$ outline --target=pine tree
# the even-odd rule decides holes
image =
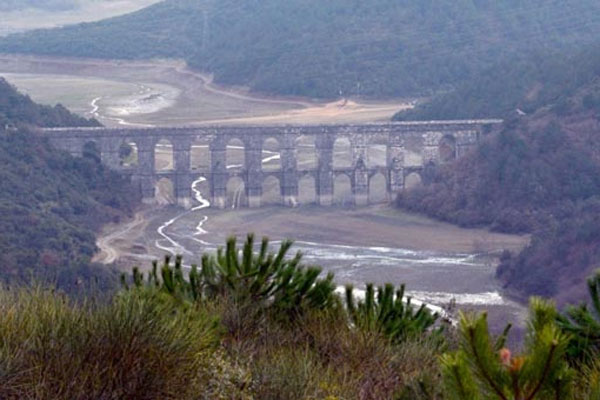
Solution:
[[[136,287],[148,285],[157,287],[161,290],[184,301],[197,301],[203,298],[214,298],[220,296],[227,296],[238,302],[254,304],[264,309],[276,309],[284,312],[283,315],[292,315],[305,309],[322,309],[335,306],[337,302],[333,280],[333,274],[328,274],[325,278],[321,278],[321,268],[302,265],[302,254],[298,252],[293,258],[287,256],[293,242],[284,240],[277,253],[269,252],[269,242],[267,238],[263,238],[258,254],[254,250],[254,236],[249,234],[241,251],[237,246],[235,237],[229,238],[225,249],[218,249],[216,255],[203,254],[200,268],[193,264],[187,279],[184,275],[181,256],[177,256],[172,266],[170,257],[166,256],[158,277],[158,263],[154,261],[152,270],[145,281],[144,275],[134,268],[132,279]],[[122,278],[125,286],[127,280]]]
[[[504,347],[508,329],[496,340],[492,339],[488,328],[487,317],[485,313],[478,316],[461,314],[459,327],[460,339],[460,347],[457,352],[443,355],[442,360],[442,367],[444,382],[448,396],[452,399],[469,400],[497,399],[502,400],[528,400],[569,399],[573,374],[564,357],[566,353],[569,338],[561,332],[555,321],[558,314],[553,303],[538,298],[532,298],[530,304],[530,320],[523,353],[515,357],[508,348]]]
[[[571,340],[569,344],[568,353],[572,361],[587,361],[595,357],[600,350],[600,269],[588,281],[588,290],[591,302],[591,311],[586,303],[579,306],[572,306],[568,307],[564,314],[558,315],[558,324],[565,332],[571,334]]]
[[[403,284],[397,291],[391,283],[375,289],[373,284],[367,284],[364,300],[356,301],[351,284],[346,287],[346,306],[351,320],[356,327],[369,331],[378,331],[394,341],[401,341],[407,338],[420,336],[434,325],[439,316],[437,313],[431,313],[424,304],[419,307],[412,306],[410,297],[404,298],[405,287]]]

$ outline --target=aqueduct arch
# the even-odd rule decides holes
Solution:
[[[249,126],[218,126],[179,128],[50,128],[42,130],[55,146],[79,157],[90,152],[84,148],[87,143],[94,143],[96,157],[109,167],[130,175],[132,179],[139,187],[144,201],[155,202],[155,185],[162,177],[170,180],[177,203],[185,207],[191,207],[194,196],[192,185],[200,175],[206,178],[206,184],[210,189],[212,207],[225,208],[233,205],[257,207],[264,203],[265,181],[278,182],[280,198],[266,201],[292,206],[314,202],[323,206],[333,205],[336,177],[344,176],[349,203],[360,205],[390,199],[393,193],[421,182],[428,166],[448,162],[474,148],[481,136],[502,120],[474,120],[470,121],[445,121],[407,122],[355,125]],[[135,164],[129,161],[123,162],[135,152]]]

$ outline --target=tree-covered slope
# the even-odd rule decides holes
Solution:
[[[72,289],[77,283],[90,282],[91,278],[104,277],[99,282],[106,282],[107,272],[90,265],[91,256],[96,252],[94,231],[104,223],[117,220],[131,212],[137,200],[127,180],[108,170],[92,157],[74,158],[67,153],[52,148],[42,134],[35,130],[34,125],[44,126],[98,124],[71,114],[62,107],[49,107],[37,105],[2,80],[0,87],[0,152],[0,281],[15,282],[31,280],[56,282],[63,289]]]
[[[29,97],[19,93],[4,79],[0,76],[0,127],[4,127],[8,124],[20,125],[24,124],[47,127],[72,126],[99,126],[100,124],[94,119],[89,120],[71,113],[63,106],[59,104],[54,107],[36,104]]]
[[[571,96],[556,98],[531,116],[511,117],[499,131],[485,138],[477,150],[438,171],[432,184],[401,195],[397,200],[400,206],[466,226],[491,226],[495,231],[533,233],[532,244],[519,255],[505,256],[498,273],[508,286],[522,293],[557,296],[562,300],[573,300],[584,293],[585,277],[600,265],[600,207],[600,74],[573,91]]]
[[[534,0],[526,2],[519,0],[418,0],[373,0],[368,2],[356,0],[168,0],[135,13],[95,23],[16,35],[0,40],[0,51],[66,56],[117,58],[177,57],[186,59],[192,67],[214,73],[217,82],[248,86],[256,90],[282,94],[330,97],[358,95],[396,97],[427,94],[464,82],[498,62],[538,49],[567,49],[587,44],[600,34],[600,3],[594,0]]]
[[[579,88],[600,76],[600,44],[597,43],[577,50],[573,49],[565,52],[545,50],[537,51],[502,60],[492,67],[474,75],[470,80],[459,85],[454,89],[419,105],[414,109],[401,112],[395,116],[395,120],[421,120],[463,118],[467,119],[496,117],[500,118],[517,111],[529,114],[548,104],[560,104],[566,102]]]

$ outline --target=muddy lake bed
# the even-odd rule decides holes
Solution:
[[[202,253],[212,253],[232,235],[243,241],[250,231],[259,239],[264,236],[270,237],[272,251],[283,239],[294,239],[293,253],[302,251],[304,264],[322,266],[324,273],[333,272],[338,285],[352,284],[358,289],[364,288],[364,283],[406,285],[408,295],[419,301],[439,307],[466,310],[487,310],[493,330],[501,330],[508,321],[522,326],[526,313],[526,307],[506,294],[495,277],[498,256],[505,248],[516,252],[528,243],[528,237],[493,233],[478,229],[465,229],[398,211],[388,206],[379,205],[360,209],[342,208],[302,207],[296,208],[270,207],[254,210],[244,209],[223,211],[207,208],[186,211],[174,206],[158,208],[150,206],[138,214],[137,225],[123,230],[127,223],[107,226],[103,235],[112,239],[101,246],[117,253],[119,267],[127,272],[136,264],[144,270],[150,269],[152,259],[163,259],[165,254],[182,254],[186,265],[199,263]]]

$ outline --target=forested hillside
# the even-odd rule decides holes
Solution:
[[[0,41],[0,51],[66,56],[136,59],[155,57],[185,58],[192,67],[214,73],[217,83],[246,85],[255,90],[281,94],[323,97],[354,96],[399,97],[431,94],[441,90],[448,90],[497,64],[499,60],[509,60],[542,48],[548,51],[571,49],[588,44],[600,34],[600,3],[595,0],[534,0],[526,2],[519,0],[442,0],[438,1],[378,0],[366,1],[352,0],[168,0],[135,13],[95,23],[15,35]]]
[[[96,249],[94,232],[104,223],[117,220],[130,213],[137,202],[130,185],[125,179],[103,167],[92,154],[83,158],[73,158],[69,154],[53,149],[42,135],[35,130],[33,126],[65,126],[98,125],[95,121],[86,120],[71,114],[62,107],[48,107],[35,104],[28,98],[18,93],[5,81],[0,81],[0,170],[0,278],[5,283],[31,280],[56,282],[61,289],[72,290],[78,283],[82,285],[98,280],[97,286],[115,278],[101,269],[90,265],[90,260]]]
[[[488,136],[476,151],[439,170],[432,185],[401,195],[398,200],[400,206],[466,226],[489,226],[498,231],[534,233],[531,245],[519,255],[505,255],[498,273],[508,286],[522,293],[555,296],[562,300],[572,300],[584,294],[584,278],[595,268],[600,266],[600,78],[600,59],[597,64],[580,65],[575,68],[588,71],[577,76],[588,79],[578,87],[564,92],[569,97],[557,96],[531,116],[511,116],[500,131]],[[576,82],[569,81],[570,75],[562,75],[566,86],[575,86]]]
[[[461,119],[497,117],[501,118],[517,111],[530,114],[549,104],[564,105],[579,88],[600,76],[600,45],[596,43],[576,51],[572,50],[566,52],[541,50],[502,60],[490,68],[472,76],[472,79],[459,85],[456,89],[427,101],[413,109],[398,113],[394,119],[399,120]]]
[[[30,98],[17,92],[4,78],[0,77],[0,126],[4,127],[8,124],[20,125],[27,124],[37,126],[49,127],[72,126],[100,126],[99,122],[94,119],[89,120],[71,113],[63,106],[59,104],[53,107],[34,103]]]

